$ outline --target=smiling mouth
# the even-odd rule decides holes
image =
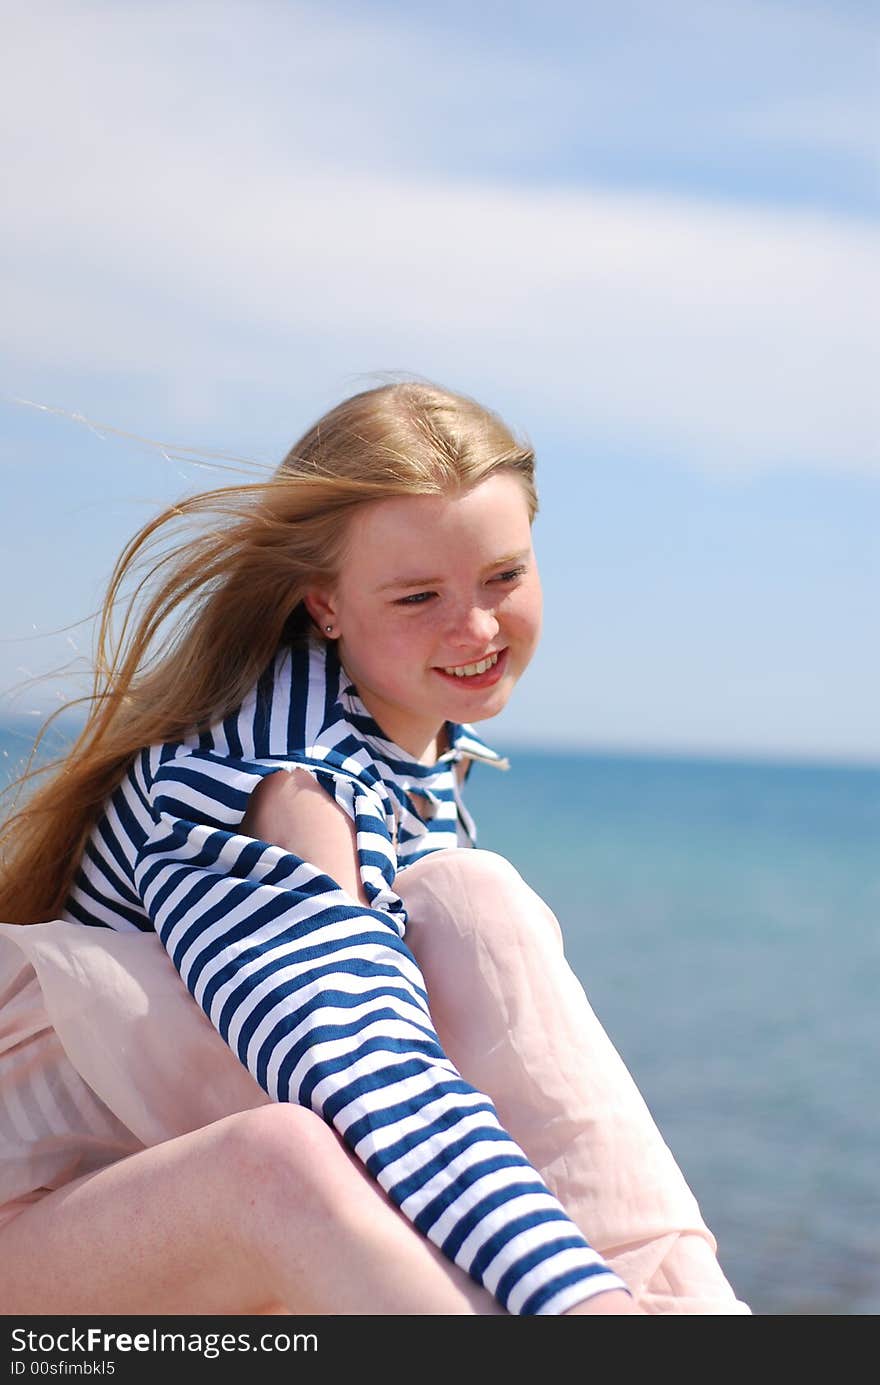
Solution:
[[[493,651],[482,659],[464,665],[436,666],[434,671],[456,687],[480,689],[492,686],[504,676],[507,667],[509,647]]]
[[[497,651],[477,662],[459,666],[446,666],[441,669],[444,673],[458,677],[468,677],[482,674],[497,663],[501,651]]]

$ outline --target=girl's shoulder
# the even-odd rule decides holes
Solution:
[[[281,647],[240,705],[207,728],[181,739],[149,747],[137,756],[128,773],[158,812],[182,818],[198,813],[198,820],[229,828],[239,824],[251,794],[265,776],[282,769],[308,768],[347,800],[368,793],[385,812],[389,808],[387,788],[367,738],[345,704],[343,680],[323,649],[311,642],[307,647]]]
[[[175,740],[149,747],[141,754],[147,773],[168,772],[167,763],[190,757],[207,756],[217,764],[292,758],[318,759],[346,765],[355,775],[368,763],[368,743],[345,701],[346,682],[336,658],[330,658],[323,643],[311,638],[307,644],[281,646],[240,704],[207,727]]]

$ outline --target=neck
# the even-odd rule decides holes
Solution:
[[[426,742],[423,736],[404,737],[403,739],[395,738],[397,744],[419,764],[432,766],[449,747],[445,724],[439,731]]]
[[[419,762],[424,764],[433,765],[450,746],[445,722],[440,730],[425,749],[424,753],[419,758]]]

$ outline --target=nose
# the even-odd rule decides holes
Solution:
[[[481,655],[499,632],[500,624],[493,610],[478,606],[471,606],[459,613],[450,626],[448,636],[450,647],[463,651],[467,654]]]

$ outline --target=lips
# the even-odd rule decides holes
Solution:
[[[460,676],[448,673],[442,668],[435,667],[433,671],[448,684],[465,689],[479,689],[491,686],[501,678],[506,668],[509,649],[506,647],[498,652],[497,662],[482,673]],[[475,663],[483,662],[478,659]]]

